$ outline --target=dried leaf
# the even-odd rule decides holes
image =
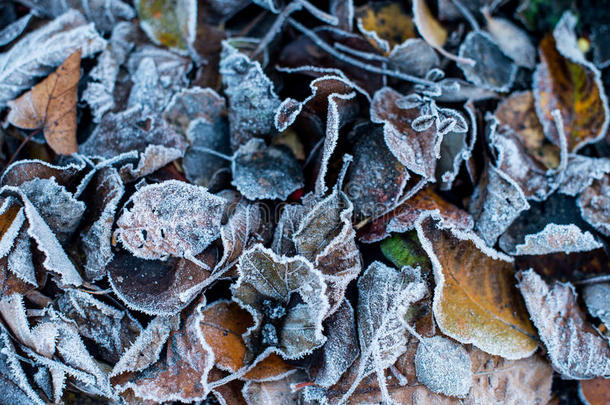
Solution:
[[[275,93],[273,84],[263,71],[259,62],[251,61],[249,57],[239,51],[227,42],[223,42],[223,50],[219,68],[228,101],[228,110],[231,135],[231,145],[234,150],[248,142],[252,137],[269,136],[274,128],[274,112],[281,102]]]
[[[32,12],[24,16],[4,27],[0,31],[0,46],[4,46],[10,43],[18,37],[24,32],[33,16]]]
[[[381,240],[389,236],[391,232],[402,233],[406,232],[414,228],[416,221],[423,212],[430,211],[437,211],[448,222],[459,228],[466,229],[472,229],[473,225],[472,217],[466,212],[442,199],[431,187],[426,187],[401,204],[392,211],[375,220],[365,228],[359,239],[363,242],[370,243]]]
[[[365,5],[356,11],[356,15],[360,29],[368,33],[374,33],[381,41],[385,42],[385,46],[379,46],[376,42],[369,38],[369,42],[384,52],[388,52],[397,45],[402,43],[409,38],[413,38],[415,34],[412,20],[405,12],[402,8],[399,3],[394,2],[380,5],[374,4]]]
[[[420,77],[424,77],[430,70],[439,66],[440,62],[438,55],[433,48],[420,38],[410,38],[403,42],[394,46],[388,57],[388,66],[404,73]]]
[[[508,56],[514,61],[516,65],[532,69],[535,67],[536,57],[536,49],[532,43],[527,33],[508,20],[503,18],[496,17],[492,17],[487,8],[482,11],[487,24],[487,29],[503,53]]]
[[[289,149],[281,145],[267,147],[262,139],[252,139],[240,147],[233,158],[232,166],[233,178],[232,184],[247,198],[251,200],[264,199],[275,199],[286,200],[291,193],[304,186],[304,181],[301,166]]]
[[[607,404],[610,400],[610,380],[603,378],[596,378],[589,380],[584,380],[579,382],[579,396],[585,405],[600,405]]]
[[[11,110],[7,117],[8,122],[18,127],[26,129],[34,129],[43,128],[45,137],[49,146],[58,154],[71,154],[77,152],[76,135],[76,117],[77,85],[80,78],[80,70],[81,50],[70,55],[57,70],[22,96],[8,103]]]
[[[436,160],[440,155],[440,148],[442,137],[437,131],[435,124],[422,131],[417,131],[412,127],[414,121],[422,115],[421,108],[401,109],[396,102],[403,97],[393,89],[385,87],[375,93],[370,109],[371,120],[376,123],[384,124],[384,138],[387,146],[399,162],[403,164],[406,168],[430,181],[434,181],[434,176],[436,164]]]
[[[412,11],[414,22],[418,31],[425,41],[445,56],[446,56],[444,51],[442,51],[442,47],[445,43],[447,39],[447,32],[433,16],[425,0],[414,0],[412,3]]]
[[[199,266],[203,265],[213,269],[217,261],[217,248],[212,246],[199,255],[192,257],[197,263],[184,259],[171,257],[164,261],[158,260],[146,260],[135,257],[124,250],[115,253],[113,260],[107,265],[108,278],[115,295],[130,308],[152,315],[171,315],[179,312],[187,306],[202,290],[211,272]]]
[[[106,44],[104,40],[95,30],[92,23],[87,25],[83,16],[74,9],[69,11],[35,31],[25,36],[20,40],[8,51],[0,55],[0,105],[4,105],[16,97],[24,90],[31,88],[40,76],[45,76],[52,72],[54,68],[60,65],[71,55],[80,49],[82,57],[89,57],[98,52],[103,50]]]
[[[577,47],[574,29],[576,18],[572,13],[566,12],[551,35],[544,37],[539,46],[541,61],[534,74],[534,84],[533,89],[536,100],[536,112],[544,128],[545,136],[559,146],[559,134],[551,113],[558,108],[560,112],[567,137],[568,150],[573,153],[587,144],[598,141],[604,136],[610,119],[610,113],[599,71],[591,63],[587,62]]]
[[[116,223],[118,227],[114,235],[131,252],[137,257],[147,259],[160,259],[168,256],[187,257],[199,254],[219,236],[222,212],[226,203],[224,199],[209,193],[205,188],[174,180],[142,187],[133,194],[130,200],[133,205],[132,209],[125,209]]]
[[[187,52],[195,40],[197,20],[197,2],[194,0],[173,0],[169,2],[160,2],[153,0],[136,0],[135,5],[137,11],[141,28],[149,37],[155,43],[169,47],[178,52]]]
[[[535,234],[526,235],[523,243],[518,245],[509,253],[515,255],[541,255],[559,252],[568,254],[574,252],[589,251],[601,248],[602,244],[595,239],[592,234],[586,231],[584,232],[577,226],[573,224],[565,225],[560,225],[548,223],[543,230]]]
[[[433,391],[439,393],[449,396],[460,397],[465,397],[468,393],[472,385],[473,380],[472,363],[467,351],[460,345],[441,336],[435,336],[431,338],[423,338],[418,347],[415,357],[415,364],[418,380],[423,384]]]
[[[598,318],[606,325],[610,325],[610,306],[607,299],[610,293],[610,284],[606,283],[601,283],[599,284],[594,284],[585,286],[583,292],[583,296],[587,309],[592,316]]]
[[[393,364],[396,360],[406,349],[406,321],[405,316],[411,304],[423,297],[427,289],[425,284],[420,277],[419,270],[406,267],[400,271],[386,266],[379,262],[373,262],[365,271],[358,281],[358,289],[359,293],[357,313],[358,330],[361,353],[357,374],[350,388],[343,396],[342,400],[346,400],[354,391],[363,378],[375,371],[384,402],[391,401],[385,380],[384,370]]]
[[[484,351],[512,360],[530,356],[536,349],[535,333],[514,284],[513,264],[510,258],[485,246],[482,240],[472,234],[455,230],[438,220],[430,217],[421,217],[416,226],[419,238],[432,263],[436,283],[433,306],[435,318],[442,332],[462,343],[470,343]]]
[[[297,405],[297,393],[292,391],[292,386],[299,383],[305,382],[307,377],[301,373],[294,373],[287,377],[276,381],[260,382],[249,382],[245,384],[242,392],[245,400],[248,405],[270,404]]]
[[[225,99],[210,88],[194,87],[183,89],[179,92],[173,95],[171,100],[164,109],[163,114],[164,120],[181,130],[181,132],[186,134],[193,121],[200,119],[209,124],[215,123],[221,116],[225,109]]]
[[[601,376],[607,377],[610,373],[610,348],[606,339],[598,334],[586,320],[585,315],[576,302],[576,294],[571,284],[555,283],[550,287],[532,270],[520,272],[520,282],[518,286],[523,296],[532,320],[538,330],[541,340],[545,344],[554,369],[565,378],[574,379],[588,379]]]
[[[600,180],[596,180],[580,194],[577,200],[577,204],[580,210],[582,217],[597,230],[606,236],[610,236],[610,176],[606,175]]]
[[[500,92],[506,92],[511,88],[514,81],[517,70],[517,66],[502,51],[496,42],[487,34],[481,31],[473,31],[468,34],[460,47],[459,57],[475,60],[475,65],[457,61],[458,66],[463,72],[467,80],[478,86]]]
[[[240,305],[251,313],[255,320],[255,324],[247,332],[244,337],[249,347],[256,353],[262,352],[260,348],[272,347],[285,358],[290,359],[300,358],[323,344],[326,338],[322,335],[322,321],[329,308],[322,276],[307,260],[299,256],[292,258],[278,255],[258,244],[242,254],[238,267],[239,275],[237,283],[232,287],[233,297]],[[298,303],[291,304],[295,298]]]

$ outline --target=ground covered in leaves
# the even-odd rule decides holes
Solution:
[[[0,404],[85,403],[143,404],[194,403],[217,404],[610,404],[610,178],[609,93],[610,89],[610,12],[601,0],[415,0],[409,1],[309,0],[3,0],[0,17]]]

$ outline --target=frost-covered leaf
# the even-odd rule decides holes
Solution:
[[[118,228],[115,232],[115,236],[135,256],[146,259],[160,259],[168,256],[185,257],[199,254],[219,236],[222,213],[226,201],[222,198],[209,193],[206,188],[174,180],[170,180],[162,183],[144,186],[137,190],[130,199],[133,208],[124,210],[117,222]]]
[[[586,285],[583,290],[583,297],[588,310],[591,315],[601,320],[606,325],[610,325],[610,303],[607,298],[610,296],[610,283],[601,283],[599,284]]]
[[[393,269],[379,262],[373,262],[365,271],[358,281],[358,303],[357,310],[358,332],[361,354],[357,374],[349,390],[344,394],[343,399],[347,399],[364,377],[375,371],[384,402],[390,400],[385,379],[384,370],[393,364],[396,360],[406,349],[406,314],[412,304],[423,297],[427,289],[417,269],[405,267],[401,270]]]
[[[510,258],[485,246],[482,240],[473,234],[453,229],[437,219],[428,216],[420,218],[416,227],[422,246],[429,256],[432,263],[436,285],[435,289],[433,307],[435,318],[442,332],[462,343],[469,343],[491,354],[499,355],[508,359],[517,359],[527,357],[536,350],[535,332],[516,288],[514,278],[513,264]]]
[[[144,115],[141,107],[137,106],[117,113],[107,113],[85,142],[79,146],[79,152],[85,155],[112,158],[124,153],[132,151],[144,152],[150,146],[159,145],[165,148],[172,148],[184,152],[187,146],[184,137],[178,133],[167,123],[156,115]]]
[[[400,44],[394,46],[388,57],[389,61],[387,65],[404,73],[420,77],[424,77],[428,71],[439,66],[440,62],[439,58],[433,47],[427,44],[424,40],[417,38],[410,38]]]
[[[330,304],[329,314],[335,311],[342,302],[348,284],[358,276],[362,267],[360,255],[355,240],[355,232],[352,226],[353,205],[344,193],[336,188],[328,197],[317,203],[303,219],[296,233],[292,236],[297,252],[308,260],[313,263],[315,268],[321,271],[327,287],[326,293]]]
[[[177,330],[179,326],[179,320],[178,316],[157,316],[151,320],[149,324],[141,332],[129,347],[122,355],[121,359],[117,361],[110,375],[112,377],[120,375],[127,372],[137,372],[145,369],[157,361],[163,348],[171,332]]]
[[[517,66],[503,52],[496,42],[487,34],[481,31],[473,31],[468,34],[460,47],[459,56],[463,58],[469,58],[476,62],[474,65],[458,61],[458,65],[468,80],[478,86],[501,92],[506,92],[511,88],[514,81],[517,70]]]
[[[186,259],[171,257],[165,260],[147,260],[138,258],[123,250],[115,253],[111,262],[107,265],[108,279],[115,294],[130,308],[152,315],[168,315],[177,313],[184,308],[199,294],[210,275],[210,271],[199,266],[204,265],[211,269],[215,266],[217,259],[217,248],[213,246],[193,258],[199,262],[196,264]]]
[[[43,128],[45,138],[50,147],[57,153],[66,155],[77,152],[76,135],[76,115],[77,87],[80,76],[81,51],[76,51],[67,58],[51,75],[18,98],[9,102],[10,111],[7,117],[8,122],[20,128],[29,129]]]
[[[112,381],[116,389],[121,392],[131,389],[137,398],[163,403],[173,401],[191,402],[204,399],[208,392],[208,375],[213,366],[213,353],[202,337],[201,326],[201,309],[206,303],[201,299],[184,320],[178,331],[170,333],[163,356],[153,364],[141,371],[115,376]]]
[[[280,101],[274,90],[274,86],[270,79],[264,73],[259,62],[251,61],[249,57],[239,51],[227,42],[223,42],[223,50],[219,68],[228,101],[228,111],[231,134],[231,146],[235,150],[254,137],[264,137],[270,135],[274,128],[274,115]]]
[[[140,324],[125,312],[112,307],[86,293],[75,289],[70,289],[57,300],[57,307],[62,314],[75,322],[81,336],[95,342],[101,353],[102,358],[112,364],[117,362],[123,353],[132,343],[142,330]]]
[[[135,5],[139,19],[140,25],[143,30],[149,37],[155,43],[166,46],[180,52],[187,52],[194,41],[196,33],[197,17],[197,2],[194,0],[175,0],[169,1],[141,0],[136,0]]]
[[[465,211],[446,201],[430,187],[426,187],[405,201],[393,210],[370,223],[361,233],[359,240],[366,243],[372,243],[383,239],[389,236],[391,232],[402,233],[406,232],[414,228],[416,221],[423,212],[428,211],[437,211],[446,221],[455,225],[456,227],[464,229],[472,229],[473,225],[472,217]]]
[[[594,180],[601,180],[606,174],[610,173],[610,158],[594,158],[582,155],[576,155],[574,154],[569,157],[567,166],[563,174],[563,177],[558,192],[571,196],[576,196],[593,184]]]
[[[273,241],[271,247],[277,254],[288,256],[293,256],[297,254],[296,247],[293,239],[293,235],[298,229],[304,216],[307,214],[307,209],[304,205],[296,204],[287,204],[289,205],[284,205],[279,219],[274,231]]]
[[[74,9],[82,13],[91,22],[95,23],[96,28],[100,31],[105,32],[110,31],[117,22],[121,20],[130,20],[136,17],[135,13],[131,6],[120,0],[17,0],[19,2],[35,11],[39,14],[49,17],[58,17],[69,10]]]
[[[185,134],[188,132],[192,122],[198,119],[202,119],[206,123],[212,124],[220,118],[225,109],[225,99],[210,88],[191,87],[182,90],[174,95],[163,111],[163,119]]]
[[[319,362],[314,362],[314,369],[316,370],[315,379],[316,385],[327,388],[337,383],[340,378],[354,362],[359,355],[358,341],[355,320],[354,311],[349,301],[344,299],[336,311],[330,317],[326,319],[324,325],[328,338],[321,351]]]
[[[469,211],[475,220],[474,230],[485,242],[489,246],[493,246],[499,236],[503,234],[521,212],[526,211],[530,206],[522,190],[516,182],[500,170],[489,163],[470,201]]]
[[[106,167],[96,172],[89,187],[84,194],[89,195],[94,195],[98,198],[92,198],[88,207],[93,218],[89,220],[80,238],[81,248],[86,257],[83,269],[87,280],[92,281],[99,279],[105,274],[106,265],[110,262],[113,256],[111,248],[112,228],[119,203],[124,193],[124,186],[117,170],[111,167]]]
[[[555,283],[550,287],[532,270],[520,273],[520,282],[518,286],[523,296],[532,320],[538,330],[541,339],[546,347],[554,369],[565,378],[574,379],[588,379],[601,376],[606,377],[610,375],[610,348],[606,339],[599,334],[588,322],[585,314],[580,308],[576,300],[577,296],[571,284]]]
[[[154,59],[145,56],[140,62],[136,71],[132,74],[130,79],[133,82],[127,103],[127,108],[139,106],[144,110],[148,110],[151,113],[159,113],[166,107],[172,95],[171,88],[162,82]]]
[[[96,32],[92,24],[87,25],[83,16],[78,11],[70,10],[47,24],[20,39],[9,51],[0,54],[0,105],[4,105],[19,95],[23,90],[28,89],[42,76],[46,76],[67,59],[71,54],[80,49],[82,57],[89,57],[98,52],[103,50],[106,44],[104,39]]]
[[[322,321],[329,308],[328,301],[325,295],[325,286],[321,272],[313,268],[312,264],[301,256],[291,258],[280,256],[258,244],[242,254],[238,267],[239,275],[237,283],[232,287],[233,297],[239,304],[250,312],[255,319],[255,323],[244,336],[249,347],[256,352],[267,347],[275,348],[284,358],[300,358],[323,344],[325,339],[322,333]]]
[[[546,360],[539,355],[534,355],[527,358],[516,360],[508,360],[498,356],[492,356],[472,346],[469,350],[474,377],[473,384],[468,396],[464,399],[464,403],[468,405],[500,403],[518,404],[523,403],[533,404],[538,403],[544,404],[551,400],[551,386],[553,374],[552,369]]]
[[[514,250],[509,252],[514,255],[541,255],[559,252],[568,253],[594,250],[602,247],[602,244],[596,240],[592,234],[587,231],[583,231],[577,226],[573,224],[565,225],[561,225],[548,223],[543,230],[535,234],[526,235],[523,243],[514,247]]]
[[[484,9],[483,12],[487,25],[486,27],[498,46],[504,54],[508,56],[514,61],[516,65],[532,69],[535,67],[536,57],[536,49],[532,43],[527,33],[508,20],[500,17],[492,17],[488,9]]]
[[[356,10],[356,17],[358,21],[358,27],[365,33],[372,45],[377,47],[384,52],[388,52],[397,45],[402,43],[406,40],[415,36],[414,28],[412,20],[399,3],[392,2],[379,4],[374,3],[365,5]],[[377,41],[373,40],[370,34],[376,36]]]
[[[24,16],[4,27],[0,31],[0,46],[4,46],[8,44],[21,35],[26,28],[30,21],[33,16],[32,12]]]
[[[49,179],[42,179],[38,178],[22,183],[20,188],[37,210],[50,228],[53,231],[60,243],[65,244],[73,235],[79,225],[85,211],[85,204],[75,198],[73,194],[66,190],[66,188],[58,184],[53,177]]]
[[[584,58],[577,45],[574,29],[576,18],[571,12],[566,12],[551,35],[544,36],[539,46],[541,62],[534,73],[534,84],[533,89],[536,100],[536,111],[547,137],[557,145],[559,134],[551,113],[558,108],[561,115],[567,137],[568,150],[573,152],[590,143],[600,140],[606,132],[610,118],[607,98],[602,84],[599,70]]]
[[[577,200],[577,204],[580,209],[582,217],[596,229],[605,235],[610,237],[610,176],[606,175],[600,180],[596,180],[580,194]]]
[[[236,302],[218,301],[203,309],[201,326],[203,339],[208,343],[214,355],[214,361],[215,367],[232,373],[239,372],[241,379],[261,381],[271,379],[277,379],[284,375],[294,371],[294,367],[285,362],[276,353],[265,353],[255,359],[248,350],[242,336],[254,323],[253,319],[249,312],[242,308]]]
[[[266,147],[264,139],[252,139],[238,148],[233,158],[232,166],[233,178],[232,184],[247,198],[251,200],[264,199],[275,199],[286,200],[289,195],[304,185],[303,173],[300,165],[290,150],[282,145]]]
[[[472,363],[467,351],[464,347],[441,336],[436,336],[429,338],[423,338],[418,347],[415,357],[415,364],[418,380],[423,384],[433,391],[439,393],[449,396],[460,397],[465,397],[468,393],[472,385],[473,374],[472,369]]]
[[[344,189],[350,198],[356,211],[357,223],[364,219],[376,216],[394,208],[410,177],[405,167],[394,157],[385,144],[383,138],[382,127],[371,124],[364,124],[356,127],[352,135],[356,138],[353,151],[354,159],[350,166],[345,182]]]
[[[413,172],[434,182],[434,175],[436,164],[436,160],[439,156],[442,136],[438,134],[435,124],[422,131],[418,132],[412,127],[414,120],[422,115],[421,108],[401,109],[396,102],[403,97],[393,89],[386,87],[375,93],[371,106],[370,114],[372,122],[384,124],[384,138],[387,146],[400,163]]]
[[[242,393],[247,405],[271,404],[294,405],[298,405],[297,393],[292,391],[292,387],[297,384],[302,383],[307,381],[307,376],[303,373],[294,373],[289,376],[279,380],[263,382],[249,382],[245,384]]]

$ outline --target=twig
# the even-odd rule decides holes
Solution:
[[[462,4],[461,0],[452,0],[452,2],[458,10],[471,26],[473,30],[478,31],[480,31],[480,27],[478,23],[468,8],[466,7]]]

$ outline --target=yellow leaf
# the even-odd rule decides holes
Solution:
[[[380,6],[375,4],[371,4],[364,6],[358,10],[358,16],[364,29],[370,32],[374,32],[382,39],[389,43],[390,49],[406,40],[406,39],[415,37],[413,23],[411,17],[406,14],[399,3],[388,3]],[[369,39],[373,46],[379,48],[379,44],[370,38]]]

